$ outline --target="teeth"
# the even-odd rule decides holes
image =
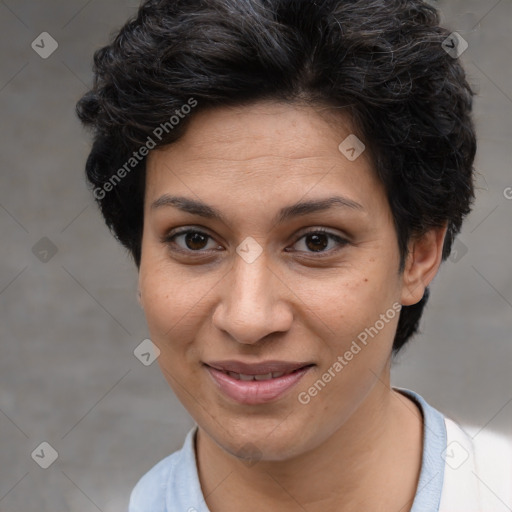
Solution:
[[[257,375],[254,376],[255,380],[260,381],[264,380],[268,380],[272,378],[272,373],[267,373],[269,374]]]
[[[283,372],[270,372],[266,374],[256,375],[239,374],[234,372],[230,371],[226,373],[233,378],[238,380],[247,381],[251,381],[255,380],[260,381],[269,380],[273,378],[278,378],[286,374]]]

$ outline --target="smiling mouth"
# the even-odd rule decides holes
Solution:
[[[315,365],[308,361],[304,361],[300,362],[269,360],[256,363],[250,363],[234,360],[220,360],[218,361],[210,361],[203,363],[208,367],[223,373],[234,379],[244,381],[264,381],[279,378],[285,376]]]
[[[220,370],[224,373],[237,380],[246,381],[264,381],[274,379],[297,372],[311,365],[308,365],[291,371],[285,372],[282,371],[278,372],[271,372],[264,374],[246,374],[238,373],[230,371],[226,371]]]
[[[260,405],[280,399],[291,389],[316,365],[307,361],[264,361],[257,363],[249,363],[233,360],[224,360],[222,361],[211,361],[203,363],[218,390],[227,398],[244,405]]]
[[[247,405],[260,405],[277,400],[282,397],[302,379],[315,364],[280,362],[265,362],[252,365],[234,361],[222,361],[204,365],[217,387],[224,396],[240,404]]]

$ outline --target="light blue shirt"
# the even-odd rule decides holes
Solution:
[[[199,480],[195,455],[195,437],[197,425],[188,432],[182,448],[159,462],[140,479],[131,494],[128,512],[210,512],[204,500]],[[423,455],[419,481],[411,512],[438,512],[443,483],[445,462],[442,456],[447,444],[446,429],[443,415],[427,403],[421,396],[409,390],[394,388],[398,391],[412,398],[420,407],[424,420]]]

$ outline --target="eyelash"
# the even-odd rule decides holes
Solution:
[[[190,233],[195,233],[203,235],[210,239],[214,239],[209,234],[198,229],[193,229],[187,228],[174,233],[170,232],[161,239],[162,243],[167,244],[171,250],[195,256],[196,254],[199,256],[211,250],[198,250],[196,251],[188,249],[184,249],[180,247],[176,249],[175,247],[175,239],[179,236],[186,235]],[[293,245],[310,235],[319,234],[324,234],[339,244],[338,249],[333,249],[326,251],[320,251],[316,252],[312,251],[296,251],[299,252],[305,252],[312,255],[316,258],[319,258],[330,255],[349,243],[347,240],[323,228],[317,228],[304,233],[295,241]]]

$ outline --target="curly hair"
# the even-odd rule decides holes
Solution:
[[[445,51],[442,44],[451,32],[439,26],[439,15],[435,8],[421,0],[148,0],[141,5],[136,16],[127,22],[107,45],[94,54],[94,85],[77,103],[77,114],[84,125],[93,129],[94,142],[86,164],[86,175],[108,227],[140,266],[147,149],[173,143],[183,135],[194,112],[216,106],[241,105],[265,99],[334,107],[348,114],[370,148],[375,172],[385,187],[394,220],[403,271],[409,239],[431,228],[447,225],[442,260],[450,254],[452,243],[474,201],[473,174],[476,140],[471,114],[473,95],[460,62]],[[395,355],[417,330],[429,294],[428,287],[420,303],[402,308],[393,346]],[[168,121],[194,101],[196,108],[176,124]],[[162,128],[155,137],[155,128]]]

